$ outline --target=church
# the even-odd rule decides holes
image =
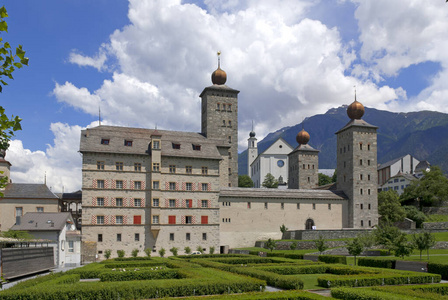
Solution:
[[[288,189],[238,188],[238,91],[226,86],[227,74],[220,67],[218,53],[218,67],[212,74],[212,85],[205,88],[201,94],[201,133],[109,126],[102,125],[81,131],[80,150],[82,157],[82,234],[83,242],[96,242],[98,258],[102,259],[105,251],[111,249],[113,258],[118,250],[124,250],[128,256],[133,249],[139,249],[142,256],[144,249],[149,249],[155,254],[163,248],[167,251],[174,247],[179,248],[179,254],[184,254],[184,247],[190,247],[193,251],[200,247],[208,251],[214,247],[215,253],[226,252],[228,248],[253,246],[256,240],[282,237],[279,228],[283,223],[291,230],[321,229],[370,228],[378,223],[377,202],[377,127],[363,121],[364,106],[356,100],[347,108],[348,123],[337,132],[337,184],[330,189],[318,189],[318,151],[308,144],[312,138],[304,129],[297,134],[298,146],[285,152],[288,162]]]

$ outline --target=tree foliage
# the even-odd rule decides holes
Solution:
[[[265,177],[264,182],[263,180],[262,186],[266,188],[277,188],[278,186],[278,182],[275,178],[271,173],[268,173]]]
[[[11,230],[5,231],[0,233],[0,236],[7,238],[21,239],[28,240],[35,238],[26,231],[17,230],[13,230],[9,229]]]
[[[318,173],[318,185],[320,186],[329,184],[333,182],[331,177],[322,173]]]
[[[266,243],[266,247],[271,250],[271,252],[275,249],[276,245],[276,242],[270,238],[269,238],[267,242]]]
[[[404,256],[410,256],[412,252],[414,249],[414,245],[412,242],[408,241],[405,233],[402,233],[395,238],[393,248],[395,256],[398,257],[404,258]]]
[[[377,227],[374,231],[374,232],[376,243],[376,244],[381,245],[385,248],[389,250],[389,252],[394,249],[395,242],[398,237],[404,234],[397,227],[388,225],[384,225]]]
[[[250,188],[254,186],[254,184],[251,178],[247,175],[239,175],[238,178],[238,187],[249,188]]]
[[[381,222],[390,225],[395,222],[400,221],[404,219],[406,215],[405,209],[401,205],[398,194],[392,190],[383,191],[378,194],[378,212],[381,216]]]
[[[281,230],[282,234],[286,233],[288,230],[288,229],[283,223],[280,227],[280,232]]]
[[[416,226],[417,228],[421,228],[424,221],[425,222],[427,219],[427,217],[423,212],[419,210],[414,206],[403,206],[403,209],[404,207],[406,213],[406,217],[416,222]]]
[[[360,255],[364,250],[365,246],[363,242],[357,237],[354,238],[354,239],[346,241],[346,246],[345,246],[348,251],[350,255],[354,256],[354,265],[356,265],[356,257]]]
[[[170,252],[174,255],[172,256],[177,256],[178,254],[178,248],[176,247],[172,247],[170,250]]]
[[[314,242],[316,248],[320,253],[321,255],[326,249],[327,251],[328,247],[325,242],[325,240],[322,235],[319,235],[319,238],[316,240]]]
[[[435,236],[429,232],[425,232],[427,231],[421,233],[412,235],[412,241],[416,249],[420,250],[420,260],[422,260],[422,252],[427,249],[428,261],[429,259],[429,249],[433,246],[435,245],[436,241]]]
[[[191,248],[187,246],[184,248],[184,250],[185,254],[189,255],[191,252]]]
[[[448,200],[448,178],[446,177],[438,166],[431,166],[430,171],[423,171],[423,176],[420,180],[416,180],[412,181],[410,185],[405,189],[403,194],[401,195],[400,200],[405,203],[416,201],[419,203],[420,207],[425,206],[434,206],[439,205]]]
[[[295,241],[291,243],[290,248],[291,250],[295,250],[296,249],[298,245],[296,241]]]

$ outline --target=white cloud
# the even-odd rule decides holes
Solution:
[[[106,69],[106,67],[105,63],[107,59],[106,51],[104,49],[100,49],[99,53],[94,57],[91,57],[83,55],[79,53],[75,50],[72,51],[69,56],[69,62],[72,63],[76,64],[80,66],[89,66],[94,68],[98,70],[99,71]]]
[[[9,148],[7,152],[6,159],[12,164],[11,171],[11,178],[14,183],[44,183],[45,177],[47,184],[55,193],[60,192],[64,189],[67,192],[75,191],[81,188],[81,165],[82,167],[81,155],[78,153],[81,127],[79,126],[70,126],[66,124],[58,123],[53,123],[50,128],[55,137],[53,146],[48,145],[46,151],[33,151],[26,149],[21,140],[11,140]]]

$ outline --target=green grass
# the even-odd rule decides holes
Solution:
[[[300,278],[304,283],[304,290],[324,289],[326,289],[317,285],[318,283],[317,278],[320,276],[322,276],[322,274],[302,274],[301,273]]]
[[[448,215],[430,214],[432,215],[428,215],[427,218],[426,222],[448,222]]]

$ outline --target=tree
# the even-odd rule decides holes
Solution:
[[[204,252],[203,247],[199,245],[198,247],[197,245],[196,251],[200,252],[202,255]]]
[[[264,182],[263,180],[262,186],[266,188],[277,188],[278,186],[278,182],[275,178],[271,173],[268,173],[265,177]]]
[[[293,252],[297,247],[298,245],[296,241],[295,241],[291,243],[290,248]]]
[[[374,232],[376,241],[378,245],[382,245],[385,248],[390,252],[394,249],[396,240],[397,239],[401,236],[406,234],[403,233],[396,227],[388,225],[384,225],[377,227]]]
[[[346,241],[346,248],[348,251],[350,255],[354,256],[354,265],[356,265],[356,257],[360,255],[364,250],[365,246],[363,242],[357,237],[354,238],[354,239]]]
[[[280,232],[281,230],[282,234],[285,234],[288,230],[288,229],[283,223],[280,227]]]
[[[164,256],[166,252],[167,251],[163,248],[162,247],[159,251],[159,255],[162,257],[164,257]]]
[[[421,211],[419,210],[414,206],[403,206],[403,209],[404,207],[406,213],[406,217],[416,222],[416,226],[417,228],[421,228],[422,224],[427,220],[427,216]]]
[[[138,256],[139,250],[140,249],[137,248],[133,249],[131,253],[132,257],[136,258]]]
[[[211,246],[209,249],[209,252],[210,254],[214,254],[215,250],[215,247]]]
[[[176,247],[172,247],[170,250],[170,252],[174,255],[172,256],[177,256],[178,254],[178,248]]]
[[[429,259],[429,249],[433,246],[435,245],[436,241],[434,235],[433,236],[430,232],[426,232],[426,231],[419,234],[413,234],[412,236],[412,240],[415,247],[417,249],[420,251],[420,260],[422,260],[422,252],[427,249],[428,261]]]
[[[401,233],[400,235],[395,238],[393,249],[395,253],[395,256],[398,257],[404,258],[404,256],[410,256],[410,255],[414,249],[414,247],[413,243],[408,241],[405,233]]]
[[[392,190],[383,191],[378,194],[378,212],[381,216],[381,222],[389,225],[395,222],[400,221],[404,219],[406,215],[405,209],[401,205],[398,194]]]
[[[320,173],[318,173],[318,184],[319,186],[326,185],[332,183],[332,178],[330,176]]]
[[[322,235],[319,235],[319,238],[316,240],[314,242],[316,248],[319,252],[321,255],[326,249],[327,251],[328,247],[325,242],[325,240]]]
[[[276,247],[276,242],[270,238],[269,238],[267,242],[266,243],[266,247],[271,250],[271,253]]]
[[[151,255],[151,249],[149,248],[145,248],[144,251],[147,257],[150,257]]]
[[[119,258],[123,258],[125,255],[125,251],[123,250],[117,250],[117,254]]]
[[[28,233],[27,231],[13,230],[9,229],[10,230],[2,232],[1,231],[0,236],[7,238],[20,239],[28,240],[33,239],[33,236]]]
[[[25,52],[20,44],[15,50],[15,54],[14,54],[10,44],[8,42],[4,42],[2,37],[0,37],[0,93],[3,87],[8,84],[3,80],[7,77],[13,79],[12,73],[17,69],[23,68],[23,65],[28,65],[28,58],[25,57]],[[5,109],[0,105],[0,150],[4,156],[5,152],[8,148],[10,139],[14,136],[15,131],[21,130],[20,119],[18,116],[12,116],[11,119],[5,114]],[[9,16],[4,6],[0,7],[0,32],[7,32],[8,28],[7,22],[3,19]],[[0,189],[4,188],[8,181],[8,177],[0,177]],[[0,192],[0,198],[4,194]]]
[[[407,203],[416,201],[420,204],[420,210],[422,206],[434,206],[439,205],[444,202],[448,200],[448,178],[446,177],[438,166],[431,166],[430,171],[423,171],[423,176],[420,180],[416,180],[412,181],[410,185],[406,188],[400,198],[401,202]]]
[[[375,237],[374,232],[366,232],[357,236],[357,237],[359,240],[364,246],[364,247],[368,249],[375,245],[376,241],[375,242]]]
[[[254,186],[254,184],[251,178],[247,175],[239,175],[238,178],[238,187],[250,188]]]
[[[111,257],[112,251],[113,250],[107,249],[106,248],[104,255],[105,258],[108,259]]]
[[[336,168],[332,177],[332,182],[337,182],[337,170]]]
[[[191,252],[191,248],[187,246],[187,247],[184,248],[184,250],[185,254],[189,255]]]

